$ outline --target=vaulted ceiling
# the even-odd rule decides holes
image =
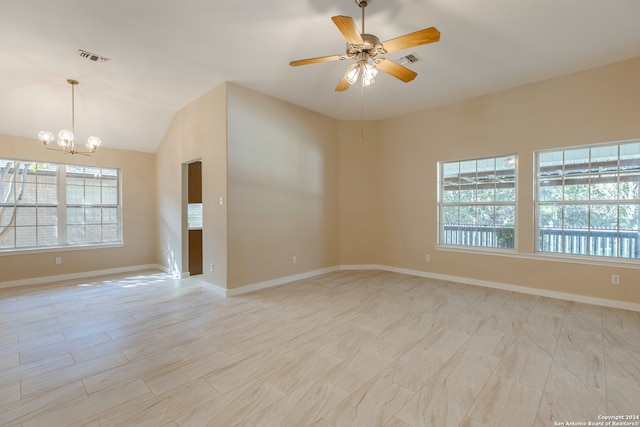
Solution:
[[[366,10],[366,32],[385,40],[435,25],[440,31],[442,41],[387,55],[392,60],[412,52],[422,60],[407,66],[419,74],[410,84],[380,73],[376,84],[361,91],[359,86],[338,94],[333,90],[350,62],[338,61],[293,68],[288,65],[290,60],[344,53],[345,40],[330,19],[334,15],[350,15],[360,26],[360,10],[353,0],[271,0],[267,1],[195,0],[32,0],[26,1],[0,0],[0,133],[35,138],[40,129],[56,131],[69,126],[71,113],[69,77],[81,81],[76,91],[76,133],[81,140],[94,133],[101,137],[105,147],[154,152],[176,111],[226,80],[339,119],[377,119],[395,116],[634,57],[640,56],[640,1],[636,0],[372,0]],[[78,55],[78,48],[111,58],[105,63],[91,61]]]

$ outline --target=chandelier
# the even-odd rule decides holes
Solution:
[[[60,151],[66,154],[79,154],[89,156],[93,155],[98,147],[101,145],[101,139],[96,136],[90,136],[85,144],[88,151],[81,151],[77,150],[74,142],[75,138],[74,132],[75,122],[75,86],[79,84],[79,82],[69,78],[67,81],[71,86],[72,97],[71,104],[72,109],[71,124],[71,130],[61,130],[58,134],[57,147],[51,144],[55,139],[54,134],[49,131],[43,131],[39,132],[38,136],[40,140],[44,145],[46,149]]]

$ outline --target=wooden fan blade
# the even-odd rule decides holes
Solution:
[[[291,66],[298,66],[311,64],[316,63],[333,61],[343,59],[346,57],[343,55],[331,55],[333,56],[328,56],[312,58],[305,59],[301,60],[292,61],[288,64]]]
[[[358,30],[356,25],[352,18],[347,16],[335,16],[331,18],[340,31],[347,41],[348,43],[362,45],[360,44],[364,44],[362,37]]]
[[[391,60],[385,58],[381,58],[380,62],[378,62],[376,68],[387,73],[392,76],[404,82],[408,82],[413,80],[417,75],[415,72]]]
[[[350,88],[351,84],[343,77],[339,82],[335,89],[336,92],[340,92],[345,91]]]
[[[395,38],[382,43],[384,49],[387,53],[418,46],[439,41],[440,39],[440,32],[435,27],[431,27],[419,31]]]

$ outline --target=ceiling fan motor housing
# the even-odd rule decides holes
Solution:
[[[363,52],[367,53],[370,57],[374,57],[379,53],[378,50],[381,47],[379,38],[374,35],[370,34],[360,34],[365,44],[355,44],[347,43],[347,47],[346,52],[349,57],[353,57]]]

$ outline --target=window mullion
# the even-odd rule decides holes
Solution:
[[[68,243],[67,234],[67,219],[66,198],[66,165],[58,165],[58,203],[57,207],[58,219],[58,245],[65,245]]]

